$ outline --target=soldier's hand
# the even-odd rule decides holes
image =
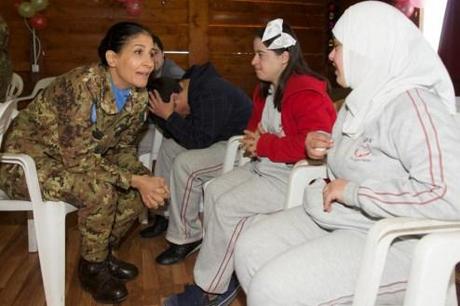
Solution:
[[[171,115],[174,111],[174,103],[169,102],[169,103],[164,102],[161,97],[157,90],[154,90],[154,92],[149,92],[149,109],[152,113],[165,120],[167,120]]]
[[[170,195],[169,189],[162,177],[149,176],[145,175],[141,176],[137,175],[132,175],[131,186],[138,190],[145,205],[150,208],[157,208],[163,205],[165,201]]]
[[[158,190],[158,192],[153,191],[149,193],[145,196],[141,194],[142,199],[144,203],[148,208],[157,209],[164,205],[165,203],[165,194],[168,192],[165,190]]]

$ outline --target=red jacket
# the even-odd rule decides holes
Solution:
[[[304,146],[304,142],[307,134],[311,131],[320,130],[331,132],[333,124],[336,118],[336,112],[331,100],[326,91],[326,83],[311,76],[294,74],[287,82],[284,93],[281,106],[281,122],[285,136],[283,137],[268,133],[262,134],[259,139],[257,145],[257,155],[260,157],[268,157],[272,162],[294,163],[306,157]],[[247,129],[252,131],[256,130],[261,118],[265,102],[264,98],[260,96],[260,89],[258,85],[253,94],[253,109],[251,117],[248,123]]]

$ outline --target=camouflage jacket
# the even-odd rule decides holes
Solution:
[[[145,89],[133,89],[123,109],[117,113],[115,100],[110,87],[110,75],[106,68],[96,65],[79,67],[59,77],[23,110],[14,121],[7,135],[5,146],[5,152],[21,152],[31,155],[36,161],[39,174],[46,175],[46,170],[41,168],[61,166],[68,171],[75,173],[86,173],[124,189],[129,189],[132,174],[149,174],[148,170],[138,161],[136,139],[144,121],[148,97]],[[96,109],[96,123],[90,120],[93,103]],[[41,176],[40,181],[47,180]]]
[[[9,55],[8,50],[9,30],[7,25],[1,15],[0,17],[0,104],[4,100],[8,86],[11,80],[12,70],[11,63]]]

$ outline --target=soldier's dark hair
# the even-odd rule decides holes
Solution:
[[[101,41],[98,48],[98,53],[100,60],[101,64],[107,67],[108,65],[106,58],[106,52],[111,50],[117,53],[119,52],[129,39],[141,33],[145,33],[149,35],[153,38],[153,34],[151,33],[149,29],[137,23],[133,22],[120,22],[111,26],[107,32],[105,36]]]
[[[287,48],[275,49],[271,50],[280,55],[286,51],[289,53],[289,60],[287,66],[281,74],[278,81],[278,85],[274,94],[274,106],[281,112],[281,105],[285,87],[288,80],[294,73],[298,74],[309,75],[321,80],[328,81],[324,77],[312,70],[304,59],[302,50],[299,41],[291,27],[285,22],[283,22],[283,32],[291,35],[297,42],[295,45]],[[261,80],[260,83],[261,94],[265,99],[268,95],[271,83]],[[257,30],[256,37],[262,39],[265,28]],[[278,36],[264,42],[263,43],[267,48]]]
[[[154,34],[153,35],[153,40],[154,42],[163,53],[164,50],[164,46],[162,42],[158,36]]]
[[[172,93],[178,93],[182,91],[183,90],[179,82],[179,80],[171,78],[165,77],[162,77],[158,78],[149,78],[149,80],[147,86],[147,90],[150,91],[157,90],[161,97],[164,103],[165,102],[170,102],[170,98]]]

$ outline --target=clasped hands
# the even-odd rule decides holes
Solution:
[[[131,186],[138,190],[145,205],[149,208],[157,209],[165,204],[165,200],[169,198],[170,192],[168,187],[162,177],[158,177],[146,175],[133,175],[131,181]]]
[[[258,128],[254,131],[244,130],[244,135],[242,139],[240,141],[240,148],[245,152],[245,156],[250,157],[250,158],[257,157],[257,144],[259,139],[262,134],[266,133],[261,124],[259,122]]]

